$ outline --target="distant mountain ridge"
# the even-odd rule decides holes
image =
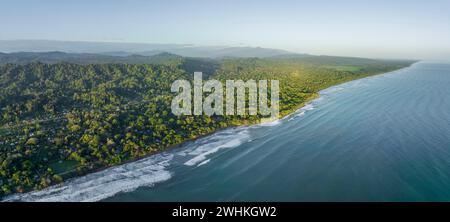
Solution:
[[[298,55],[288,51],[276,49],[256,47],[240,47],[218,46],[199,46],[183,44],[159,44],[137,43],[94,42],[68,41],[38,40],[0,40],[0,52],[48,52],[57,51],[71,53],[77,53],[100,54],[110,56],[129,56],[135,54],[145,56],[150,56],[165,52],[175,54],[186,57],[206,57],[210,58],[233,57],[257,57],[261,58],[288,55]]]

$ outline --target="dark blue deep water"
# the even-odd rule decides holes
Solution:
[[[272,124],[224,130],[176,149],[132,163],[112,168],[70,181],[64,185],[33,193],[10,197],[23,200],[110,201],[450,201],[450,64],[429,62],[420,62],[402,70],[354,81],[330,88],[321,92],[321,98],[284,119]]]

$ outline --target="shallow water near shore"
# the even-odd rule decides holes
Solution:
[[[62,185],[31,193],[9,196],[6,200],[41,201],[257,201],[450,201],[450,64],[431,62],[421,62],[404,69],[342,84],[322,91],[321,96],[293,114],[274,123],[222,130],[211,135],[185,144],[181,147],[140,160],[70,180]]]

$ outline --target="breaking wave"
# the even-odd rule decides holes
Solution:
[[[36,191],[24,194],[18,194],[9,196],[2,201],[22,201],[45,202],[89,202],[98,201],[112,196],[121,192],[129,192],[134,190],[139,187],[146,186],[152,186],[156,183],[171,179],[171,173],[165,169],[174,155],[171,154],[158,154],[144,159],[107,169],[70,180],[60,185],[53,186],[40,191]]]
[[[236,147],[250,139],[248,127],[239,127],[216,132],[211,135],[183,145],[178,149],[157,154],[151,156],[146,158],[118,166],[105,169],[101,171],[69,180],[62,184],[49,187],[43,190],[22,194],[16,194],[8,196],[1,201],[20,201],[43,202],[90,202],[99,201],[106,198],[111,197],[119,193],[130,192],[140,187],[150,187],[156,184],[170,179],[173,174],[171,167],[181,164],[187,166],[200,166],[206,164],[210,161],[207,157],[223,149]]]
[[[197,166],[201,166],[206,164],[210,162],[210,159],[208,159],[204,161],[197,165]]]
[[[183,156],[188,156],[190,159],[184,162],[184,165],[189,166],[200,165],[205,164],[204,162],[208,156],[219,151],[223,149],[237,147],[250,138],[248,130],[245,126],[241,128],[238,128],[221,131],[214,134],[208,137],[203,138],[196,141],[189,146],[183,149],[179,154]]]

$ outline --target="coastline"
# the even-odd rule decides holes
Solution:
[[[100,168],[89,173],[97,172],[110,167],[119,166],[128,163],[140,160],[156,154],[179,148],[189,143],[197,140],[214,134],[221,131],[242,127],[248,127],[260,124],[262,122],[249,124],[242,121],[242,124],[237,125],[218,128],[208,133],[200,135],[194,138],[187,139],[181,143],[169,146],[161,150],[149,153],[141,157],[125,161],[121,163],[110,166]],[[370,74],[365,76],[364,75],[359,78],[357,78],[335,84],[322,89],[317,92],[313,93],[311,97],[308,98],[293,109],[286,112],[284,115],[280,113],[280,117],[276,121],[281,120],[290,116],[294,114],[303,108],[316,99],[320,98],[320,93],[325,90],[334,87],[353,81],[372,77],[388,73],[397,71],[408,68],[417,63],[416,61],[408,66],[403,67],[398,69],[391,70],[387,72],[382,72],[374,74]]]
[[[160,150],[146,154],[141,157],[127,160],[117,164],[97,168],[80,173],[76,172],[73,176],[68,177],[64,182],[53,185],[43,189],[44,190],[54,186],[58,186],[75,179],[83,176],[101,171],[106,169],[120,166],[129,163],[138,161],[161,153],[170,151],[184,146],[187,144],[197,140],[203,138],[207,137],[219,132],[226,130],[237,128],[255,126],[253,125],[263,124],[259,121],[254,123],[247,123],[250,121],[243,121],[238,124],[231,126],[223,127],[215,129],[210,132],[200,135],[194,138],[189,138],[178,144],[168,146]],[[346,83],[357,80],[368,78],[375,76],[397,71],[408,68],[418,62],[414,62],[407,66],[385,72],[365,74],[353,79],[343,80],[343,81],[326,87],[314,93],[303,102],[299,104],[293,108],[282,113],[280,111],[280,117],[274,121],[278,121],[288,117],[296,113],[316,99],[320,98],[320,92],[327,89]],[[22,194],[33,192],[40,190],[31,190]],[[1,198],[2,201],[7,199],[8,195]],[[20,195],[20,193],[10,194],[13,195]]]

